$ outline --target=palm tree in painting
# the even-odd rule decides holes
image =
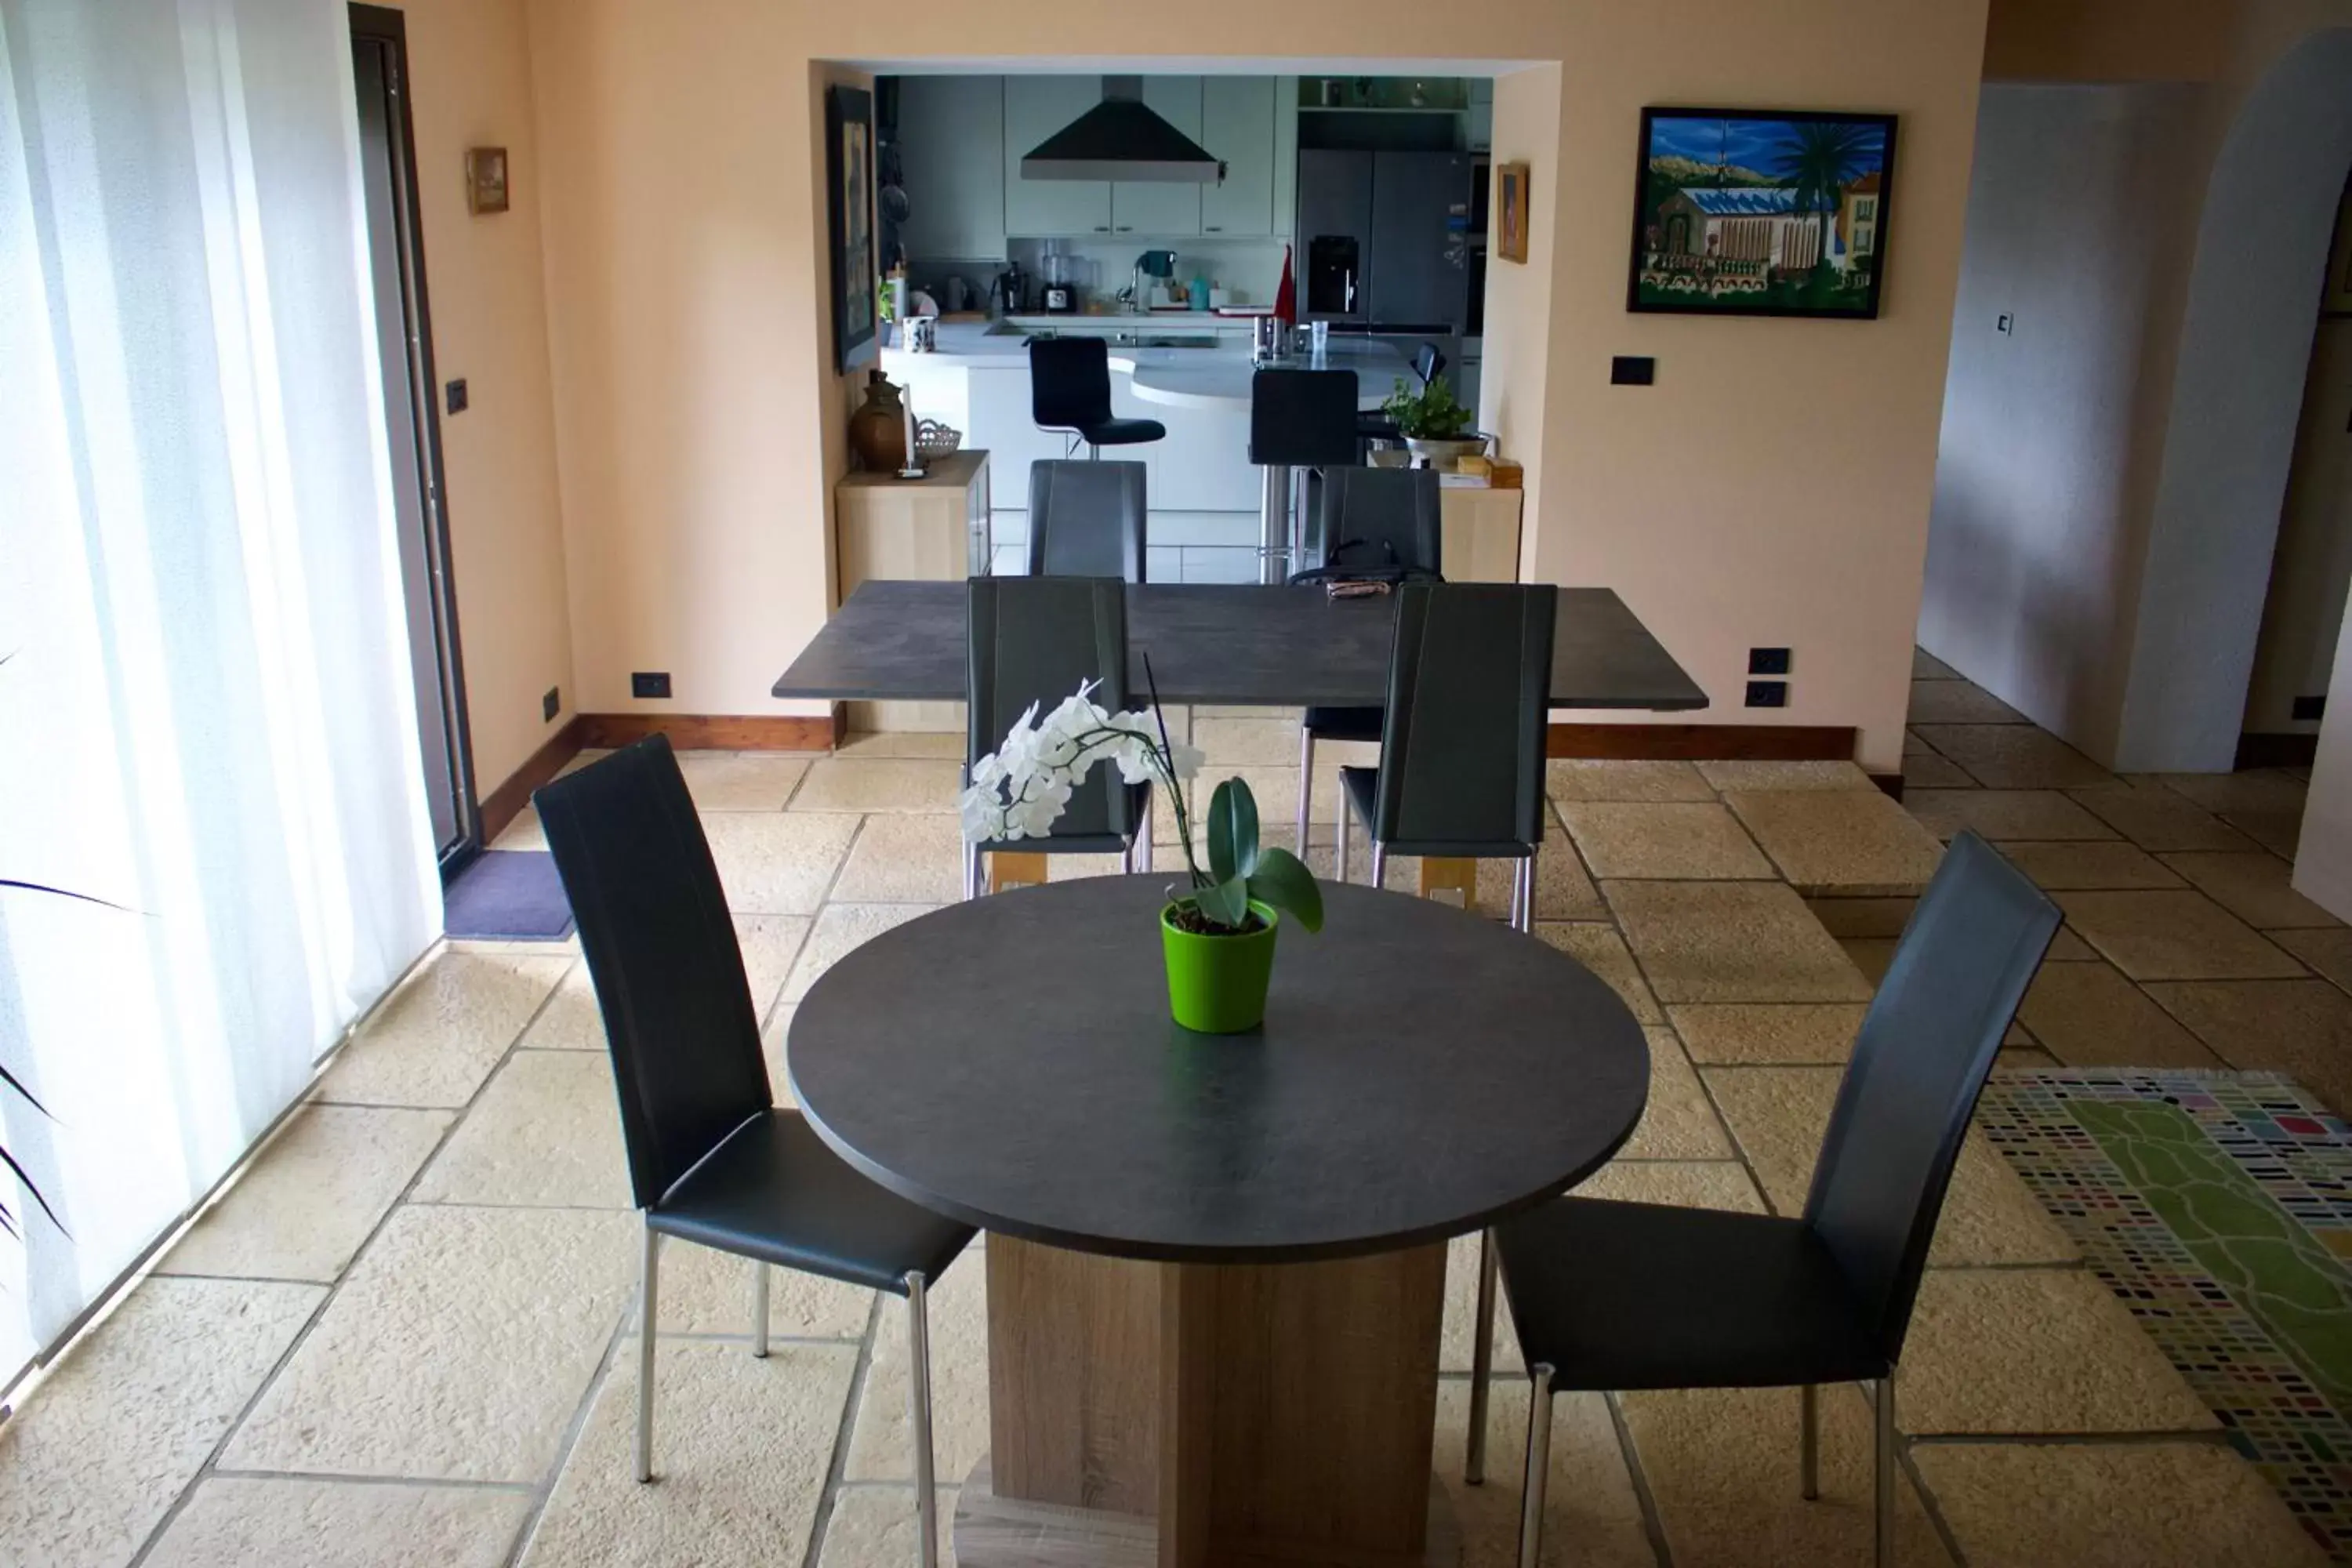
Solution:
[[[1773,149],[1774,172],[1790,180],[1796,211],[1815,213],[1818,244],[1815,268],[1827,263],[1829,249],[1827,226],[1834,220],[1846,183],[1874,167],[1883,144],[1875,126],[1832,121],[1791,121],[1782,141]]]

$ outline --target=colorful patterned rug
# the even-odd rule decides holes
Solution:
[[[2267,1477],[2303,1523],[2338,1562],[2352,1563],[2352,1127],[2280,1074],[2105,1070],[2000,1073],[1985,1089],[1979,1123],[2224,1425],[2234,1446]]]

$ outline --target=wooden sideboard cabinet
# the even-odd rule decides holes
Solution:
[[[1441,492],[1441,518],[1444,576],[1451,582],[1511,583],[1519,579],[1523,489],[1451,486]]]
[[[992,554],[989,454],[985,449],[963,449],[933,460],[925,479],[908,481],[886,473],[858,472],[844,477],[835,491],[838,596],[843,600],[867,579],[956,580],[987,574]],[[937,701],[848,703],[851,730],[962,732],[965,724],[962,703]]]

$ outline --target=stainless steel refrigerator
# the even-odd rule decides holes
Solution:
[[[1467,323],[1473,158],[1465,153],[1303,150],[1298,154],[1297,232],[1305,254],[1299,319],[1329,321],[1336,330],[1420,339],[1458,339]]]

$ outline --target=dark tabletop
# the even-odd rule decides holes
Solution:
[[[1130,647],[1149,651],[1160,696],[1167,702],[1273,706],[1378,706],[1385,700],[1393,610],[1388,597],[1334,602],[1318,589],[1246,585],[1142,584],[1127,589]],[[875,580],[861,584],[772,688],[777,698],[850,700],[963,700],[966,681],[965,585],[962,582]],[[1612,590],[1603,588],[1560,588],[1550,700],[1554,708],[1685,710],[1707,707],[1707,697]],[[1146,693],[1140,658],[1128,670],[1129,695],[1139,703]]]
[[[1581,965],[1538,940],[1425,899],[1326,883],[1325,931],[1282,930],[1265,1026],[1247,1036],[1192,1036],[1169,1021],[1158,920],[1169,876],[1081,879],[955,904],[886,931],[839,960],[797,1008],[787,1056],[793,1096],[822,1137],[856,1168],[912,1202],[986,1229],[1083,1251],[1162,1260],[1266,1263],[1382,1252],[1467,1232],[1567,1189],[1606,1161],[1633,1131],[1645,1103],[1650,1068],[1644,1034],[1617,994]]]

